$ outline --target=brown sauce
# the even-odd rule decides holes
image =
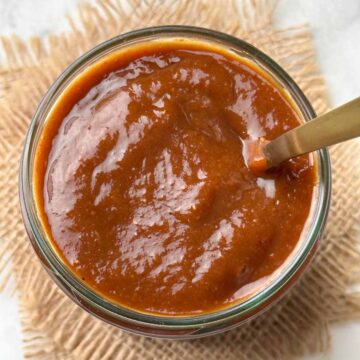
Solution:
[[[164,42],[113,55],[89,68],[70,84],[54,107],[45,126],[36,153],[34,182],[37,206],[41,220],[51,242],[67,266],[94,291],[116,303],[139,311],[168,315],[181,315],[211,312],[240,301],[256,290],[260,283],[281,266],[297,244],[310,210],[316,178],[312,157],[306,156],[288,162],[273,171],[259,175],[248,169],[243,154],[247,142],[260,137],[269,140],[300,124],[299,117],[286,96],[257,68],[231,54],[209,45],[183,42]]]

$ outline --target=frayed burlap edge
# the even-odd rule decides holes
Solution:
[[[19,159],[25,132],[37,105],[43,94],[58,74],[79,55],[104,40],[123,32],[151,25],[185,24],[209,27],[233,34],[254,44],[277,60],[293,77],[305,92],[319,114],[328,108],[323,80],[319,73],[310,36],[305,27],[282,30],[275,30],[271,21],[275,2],[264,0],[255,1],[245,0],[237,7],[233,1],[214,0],[178,1],[131,1],[101,0],[94,5],[86,4],[81,7],[78,16],[69,18],[72,32],[50,36],[43,42],[36,37],[25,43],[15,37],[2,39],[7,61],[0,66],[0,235],[2,242],[0,257],[0,271],[4,280],[0,287],[5,288],[8,278],[13,277],[20,302],[20,313],[24,336],[24,355],[30,359],[93,359],[208,359],[284,359],[307,353],[328,351],[330,344],[328,327],[331,322],[360,317],[360,297],[358,293],[347,293],[347,287],[359,281],[360,259],[357,223],[359,218],[360,184],[360,147],[356,141],[332,148],[333,178],[333,201],[327,229],[319,251],[312,265],[296,286],[270,311],[238,329],[206,339],[190,341],[168,341],[131,335],[96,320],[74,304],[54,285],[40,265],[26,236],[20,214],[17,188]]]

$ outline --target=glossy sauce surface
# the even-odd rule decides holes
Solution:
[[[168,45],[164,43],[111,60],[79,77],[75,86],[68,88],[64,97],[55,105],[38,146],[35,163],[35,188],[39,213],[50,239],[66,263],[78,276],[98,293],[120,304],[140,311],[168,315],[181,315],[211,312],[244,298],[252,292],[285,261],[298,241],[309,213],[316,179],[312,157],[306,156],[288,162],[274,171],[258,175],[249,170],[245,161],[247,143],[260,137],[270,140],[300,123],[299,119],[286,97],[257,69],[231,55],[206,46]]]

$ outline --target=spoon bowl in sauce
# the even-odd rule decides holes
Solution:
[[[256,173],[262,173],[269,169],[279,166],[282,162],[316,150],[342,142],[360,136],[360,97],[349,102],[320,116],[281,135],[272,141],[267,141],[262,138],[247,143],[247,162],[249,167]]]

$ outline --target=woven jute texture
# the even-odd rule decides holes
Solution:
[[[2,287],[8,284],[8,279],[13,278],[20,303],[20,310],[24,339],[24,353],[27,358],[36,359],[96,360],[101,359],[204,359],[208,360],[229,359],[285,359],[311,352],[325,352],[331,347],[328,327],[331,322],[360,317],[360,297],[358,293],[350,293],[346,289],[359,280],[360,256],[358,248],[357,227],[360,211],[360,148],[357,142],[350,142],[333,148],[331,152],[333,171],[333,191],[332,204],[326,232],[317,255],[311,266],[292,290],[268,312],[239,328],[218,336],[192,341],[168,341],[131,335],[105,324],[86,313],[65,296],[53,283],[42,268],[29,243],[21,220],[18,197],[18,168],[23,139],[32,116],[41,97],[52,82],[68,64],[84,52],[104,40],[126,31],[151,25],[188,24],[214,28],[246,40],[260,48],[281,64],[293,77],[305,92],[319,114],[328,109],[324,83],[319,73],[310,36],[306,28],[279,30],[272,26],[273,1],[244,1],[237,4],[227,0],[131,1],[102,0],[96,3],[82,5],[77,16],[69,18],[72,30],[66,33],[48,37],[44,43],[35,38],[25,43],[16,38],[2,38],[5,60],[0,66],[0,236],[1,240],[0,269],[3,278]]]

